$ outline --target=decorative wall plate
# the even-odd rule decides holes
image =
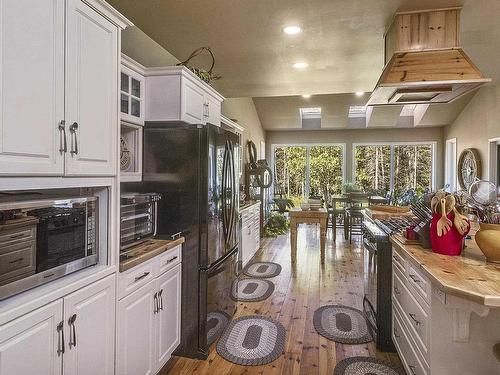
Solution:
[[[476,181],[481,178],[481,160],[477,150],[472,148],[467,149],[463,150],[459,157],[457,169],[458,182],[459,182],[461,188],[468,191],[469,187]]]
[[[124,136],[120,137],[120,170],[123,171],[127,171],[130,167],[132,163],[133,156],[124,137],[122,137]]]

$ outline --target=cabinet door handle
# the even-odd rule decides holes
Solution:
[[[418,283],[422,282],[421,281],[416,275],[412,274],[409,275],[409,276],[414,282]]]
[[[163,310],[163,301],[162,297],[163,289],[162,289],[158,292],[159,306],[158,311]]]
[[[398,287],[396,286],[395,285],[394,290],[395,295],[400,295],[401,293]]]
[[[67,143],[65,125],[65,120],[61,120],[58,126],[58,128],[60,132],[60,148],[59,150],[61,154],[67,152]]]
[[[154,307],[153,311],[155,315],[158,311],[158,292],[156,292],[153,297],[154,299]]]
[[[179,256],[175,256],[171,258],[167,261],[167,264],[172,262],[176,260],[178,257]]]
[[[151,273],[149,272],[145,272],[140,276],[135,277],[134,282],[137,282],[146,277]]]
[[[409,317],[414,321],[417,326],[421,324],[421,322],[415,317],[416,315],[412,313],[409,313]]]
[[[68,324],[70,328],[70,333],[69,346],[70,350],[72,346],[75,347],[76,347],[77,343],[76,338],[76,330],[75,323],[77,316],[78,315],[74,314],[68,319]]]
[[[64,335],[63,326],[64,322],[62,321],[57,325],[56,329],[58,334],[58,347],[57,352],[58,356],[61,356],[65,351]]]
[[[71,154],[78,154],[78,146],[77,131],[79,126],[77,122],[73,122],[75,123],[71,124],[69,129],[72,134],[72,139],[74,139],[74,143],[72,140],[72,147]]]

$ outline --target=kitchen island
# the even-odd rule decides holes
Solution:
[[[434,375],[461,374],[500,374],[500,364],[497,349],[500,342],[500,266],[486,262],[473,240],[470,240],[462,256],[453,257],[436,254],[417,245],[403,244],[393,236],[391,240],[393,247],[393,275],[392,279],[393,323],[393,339],[408,374],[430,374]]]

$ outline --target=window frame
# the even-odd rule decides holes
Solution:
[[[393,191],[394,189],[395,178],[394,177],[394,162],[395,146],[406,146],[429,145],[431,146],[431,156],[432,160],[431,165],[431,190],[436,190],[436,184],[437,146],[437,141],[419,141],[415,142],[370,142],[352,143],[352,182],[356,182],[356,177],[357,161],[355,156],[356,146],[390,146],[390,190]]]
[[[311,147],[341,147],[342,151],[342,162],[341,166],[342,170],[342,183],[345,183],[346,179],[346,154],[347,156],[346,147],[346,143],[300,143],[295,144],[287,143],[271,144],[271,167],[274,174],[275,168],[275,154],[276,148],[283,147],[306,147],[306,162],[305,185],[305,193],[308,198],[310,194],[310,151]],[[274,191],[275,185],[274,187],[275,175],[272,184],[272,190],[269,191]]]

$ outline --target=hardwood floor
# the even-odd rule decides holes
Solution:
[[[398,356],[393,353],[384,353],[376,351],[374,344],[350,345],[339,344],[322,337],[313,328],[313,313],[319,306],[335,303],[341,303],[361,309],[363,296],[363,255],[359,239],[353,240],[352,244],[345,242],[342,235],[337,235],[337,242],[333,243],[331,229],[329,231],[326,246],[325,264],[320,266],[319,237],[319,229],[313,225],[301,225],[298,231],[297,265],[292,267],[290,261],[290,242],[289,235],[263,240],[261,249],[255,256],[256,260],[274,261],[282,265],[282,273],[271,280],[277,285],[273,295],[263,302],[239,303],[237,316],[256,314],[267,315],[280,321],[287,330],[287,339],[284,355],[268,365],[247,367],[233,364],[225,360],[217,354],[214,344],[206,361],[194,360],[183,358],[174,358],[160,374],[232,374],[332,374],[337,362],[347,357],[356,356],[375,356],[389,361],[397,366],[401,366]]]

